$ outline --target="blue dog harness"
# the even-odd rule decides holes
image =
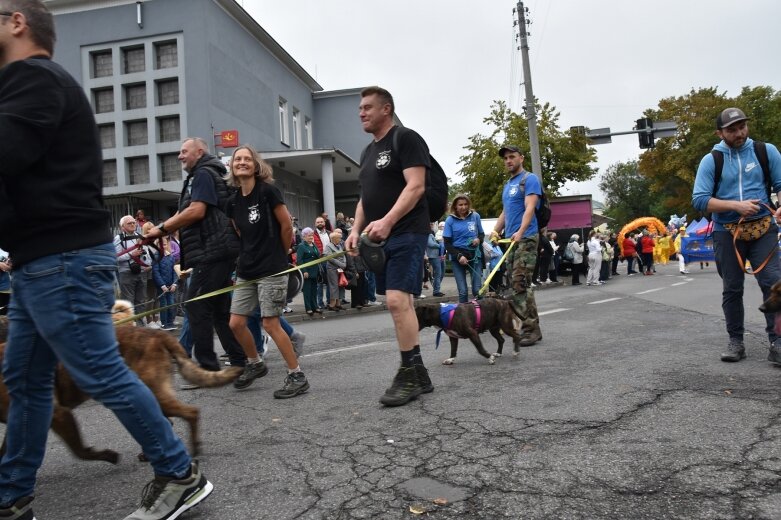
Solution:
[[[448,304],[440,303],[440,319],[441,327],[436,336],[435,351],[439,346],[442,332],[445,332],[449,337],[459,339],[464,339],[451,329],[452,322],[455,312],[455,311],[459,304]],[[479,331],[481,324],[481,311],[479,303],[475,300],[468,303],[474,305],[476,314],[475,330]]]

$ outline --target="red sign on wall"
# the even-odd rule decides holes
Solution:
[[[226,148],[239,146],[239,135],[237,130],[229,130],[225,131],[221,131],[220,136],[220,146]]]

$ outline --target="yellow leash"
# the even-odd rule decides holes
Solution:
[[[482,296],[488,288],[491,281],[494,276],[501,268],[504,263],[507,256],[511,251],[516,244],[516,242],[509,239],[503,239],[498,241],[498,243],[505,243],[509,242],[510,244],[507,250],[493,269],[489,274],[486,280],[481,288],[478,293],[478,296]]]
[[[304,268],[319,264],[346,254],[351,251],[344,250],[297,266],[291,267],[281,272],[247,281],[197,296],[183,302],[164,306],[127,317],[116,321],[114,325],[120,325],[131,322],[166,309],[191,302],[205,299],[229,292],[235,291],[236,289],[252,285],[263,279],[286,274]]]

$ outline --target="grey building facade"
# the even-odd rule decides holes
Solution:
[[[358,117],[360,88],[327,92],[234,0],[48,0],[47,5],[54,14],[58,37],[54,59],[80,80],[94,108],[103,147],[104,163],[104,194],[115,219],[141,208],[158,220],[174,212],[184,176],[177,158],[182,138],[198,136],[213,144],[212,153],[229,156],[234,148],[221,146],[220,133],[231,129],[238,132],[240,144],[252,144],[274,168],[275,179],[292,214],[298,217],[302,226],[312,224],[316,215],[325,210],[332,219],[338,210],[351,216],[358,198],[358,162],[361,151],[371,138],[362,131]]]

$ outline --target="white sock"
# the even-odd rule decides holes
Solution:
[[[301,372],[300,366],[297,366],[293,369],[288,369],[288,374],[296,373],[297,372]]]
[[[255,356],[257,357],[248,357],[247,360],[249,364],[255,364],[260,363],[261,360],[259,356]]]

